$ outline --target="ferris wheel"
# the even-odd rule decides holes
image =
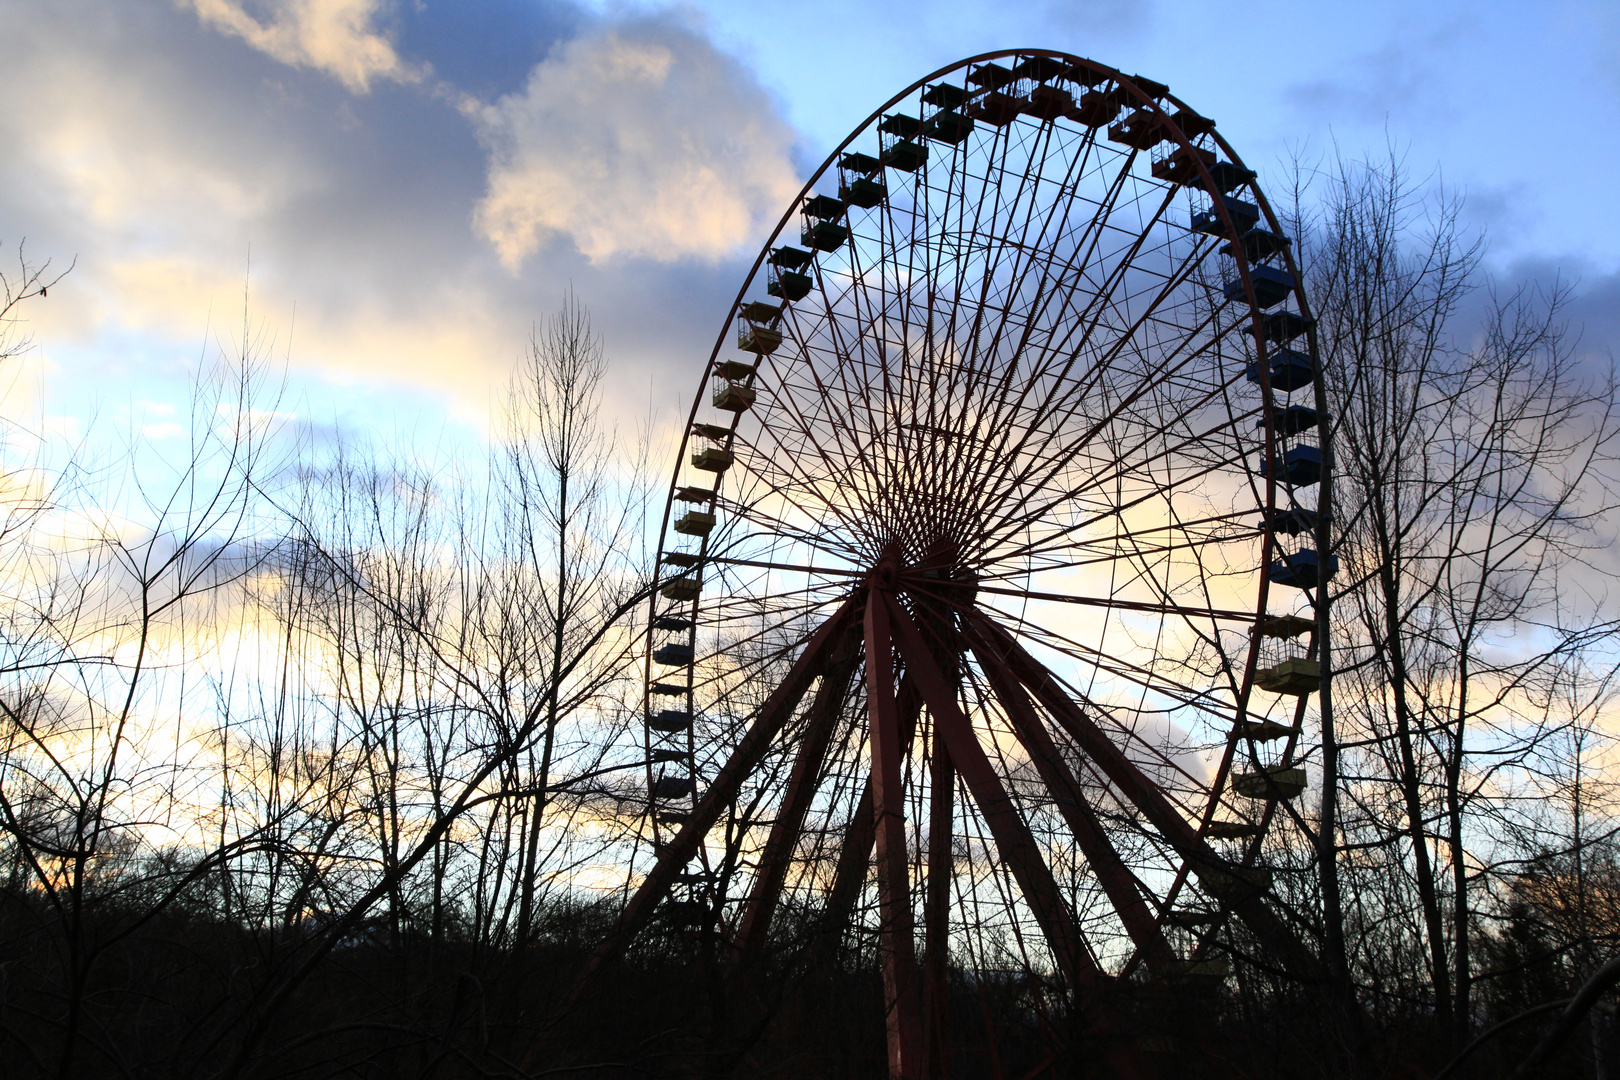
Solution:
[[[1324,405],[1311,318],[1284,228],[1216,126],[1153,81],[1059,52],[1028,50],[980,56],[937,71],[886,102],[818,168],[754,263],[707,363],[671,486],[660,552],[660,584],[645,621],[648,869],[603,953],[621,948],[661,917],[703,926],[743,957],[767,943],[782,911],[809,912],[837,933],[868,935],[882,961],[890,1075],[922,1075],[941,1042],[940,1003],[947,967],[1016,964],[1045,971],[1087,1001],[1134,982],[1217,985],[1228,972],[1222,937],[1235,925],[1301,967],[1312,962],[1277,906],[1266,844],[1308,785],[1295,751],[1323,677],[1318,648],[1319,592],[1335,566],[1323,555]]]

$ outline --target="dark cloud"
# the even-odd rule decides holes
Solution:
[[[1065,33],[1083,35],[1087,40],[1099,35],[1107,37],[1136,37],[1146,32],[1153,22],[1156,5],[1149,0],[1099,0],[1090,4],[1073,0],[1052,0],[1044,8],[1046,20],[1054,28]]]
[[[544,59],[556,43],[576,37],[590,19],[577,5],[556,0],[406,0],[391,12],[386,24],[399,51],[407,61],[429,63],[434,76],[475,97],[488,101],[523,89],[534,66]]]
[[[1585,273],[1565,274],[1563,279],[1570,284],[1572,293],[1566,313],[1571,330],[1578,336],[1578,350],[1592,361],[1605,364],[1620,359],[1620,273],[1601,274],[1589,271]]]
[[[1513,246],[1521,243],[1532,234],[1535,227],[1545,215],[1534,190],[1522,183],[1499,187],[1476,183],[1468,186],[1462,208],[1463,220],[1467,226],[1488,236],[1495,246]]]
[[[1556,296],[1561,301],[1556,321],[1585,370],[1596,377],[1606,376],[1611,360],[1620,359],[1620,273],[1606,273],[1592,266],[1586,259],[1572,256],[1541,256],[1515,260],[1504,265],[1484,268],[1477,277],[1478,288],[1467,296],[1451,322],[1458,345],[1466,347],[1478,340],[1495,304],[1519,300],[1531,312],[1545,311],[1545,305]]]
[[[1294,84],[1285,93],[1285,98],[1312,119],[1327,119],[1337,123],[1354,122],[1379,123],[1398,117],[1403,126],[1434,124],[1455,118],[1456,111],[1446,100],[1442,78],[1444,66],[1437,61],[1440,55],[1451,51],[1468,36],[1464,23],[1454,20],[1426,30],[1404,27],[1379,47],[1361,55],[1330,77]]]

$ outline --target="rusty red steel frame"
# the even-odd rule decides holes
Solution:
[[[1090,1054],[1120,1075],[1146,1075],[1152,1032],[1132,1025],[1131,994],[1168,987],[1196,1002],[1217,991],[1231,958],[1252,956],[1309,984],[1323,977],[1306,929],[1277,899],[1266,844],[1310,843],[1309,824],[1290,804],[1306,783],[1295,759],[1323,671],[1329,526],[1312,493],[1331,465],[1313,324],[1289,240],[1251,173],[1210,122],[1157,83],[1070,54],[1038,49],[986,54],[940,69],[888,100],[837,147],[793,201],[749,272],[710,355],[671,481],[659,552],[661,583],[646,612],[645,849],[653,855],[579,990],[651,926],[715,943],[739,970],[808,925],[817,939],[804,963],[836,963],[844,945],[872,951],[882,972],[886,1072],[896,1078],[949,1076],[961,1056],[962,985],[1018,987],[1051,1062],[1063,1053]]]

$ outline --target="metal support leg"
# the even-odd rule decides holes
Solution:
[[[883,962],[889,1073],[892,1080],[918,1080],[922,1075],[922,1039],[909,878],[909,861],[906,854],[899,715],[894,686],[893,649],[888,608],[874,587],[866,604],[865,629],[876,852],[880,903],[880,946]]]
[[[886,594],[875,594],[868,604],[868,626],[880,597],[892,623],[894,638],[957,768],[991,831],[1001,858],[1007,863],[1071,986],[1095,988],[1102,975],[1079,933],[1035,841],[983,751],[972,728],[910,616]]]
[[[955,773],[949,752],[936,727],[931,743],[928,860],[924,914],[925,937],[923,967],[924,971],[926,1046],[928,1056],[926,1073],[930,1078],[946,1076],[949,1044],[948,1031],[948,918],[954,869],[953,844]]]
[[[876,822],[874,788],[869,774],[853,815],[846,829],[826,907],[823,912],[821,933],[834,944],[850,922],[855,904],[871,868],[871,858],[875,840]],[[909,753],[921,704],[910,678],[902,675],[898,698],[900,717],[900,735],[903,753]]]
[[[1200,877],[1227,872],[1229,865],[1198,834],[1195,827],[1172,806],[1152,780],[1143,774],[1103,730],[1073,701],[1049,671],[1002,628],[982,615],[973,615],[975,630],[986,644],[1001,654],[1007,667],[1110,780],[1125,799],[1137,808]],[[1259,896],[1245,896],[1233,902],[1233,909],[1254,934],[1273,948],[1290,972],[1304,981],[1321,983],[1325,976],[1321,963]]]
[[[804,739],[787,782],[786,790],[760,859],[760,866],[745,909],[735,947],[744,954],[755,952],[765,939],[808,808],[815,794],[817,780],[854,672],[859,641],[846,639],[843,656],[833,658],[824,674],[810,711]]]
[[[974,619],[965,627],[979,664],[1048,790],[1054,795],[1059,810],[1122,923],[1151,970],[1162,976],[1168,973],[1175,956],[1132,875],[1098,821],[1078,782],[1031,704],[1026,692],[995,649],[987,647]]]
[[[605,962],[629,944],[650,918],[657,904],[664,898],[681,868],[688,864],[726,806],[731,805],[748,774],[755,769],[819,672],[823,669],[834,647],[858,614],[865,594],[856,592],[810,637],[798,659],[758,712],[746,735],[693,809],[692,815],[664,850],[626,906],[614,928],[593,955],[574,990],[573,1001],[588,992]]]

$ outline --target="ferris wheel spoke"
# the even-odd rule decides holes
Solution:
[[[802,415],[794,405],[766,406],[760,414],[768,420],[774,419],[773,409],[783,409],[789,413],[790,426],[771,425],[767,429],[782,460],[803,462],[807,459],[824,462],[828,475],[861,475],[857,463],[840,454],[832,453],[824,441],[813,434],[815,426],[812,418]],[[766,464],[772,460],[765,447],[758,447],[743,467],[792,504],[805,508],[805,504],[789,493],[799,487],[808,497],[817,495],[816,486],[802,465],[791,471]],[[829,513],[853,525],[858,522],[860,512],[871,507],[871,496],[869,490],[849,489],[856,497],[856,506],[842,506],[823,496],[814,499]],[[798,445],[790,445],[785,436],[790,434],[796,438]]]
[[[1172,511],[1166,523],[1116,529],[1105,534],[1067,536],[1059,550],[1071,554],[1066,557],[1055,555],[1045,559],[1037,543],[1013,550],[1011,555],[997,554],[998,563],[1019,560],[1019,564],[996,570],[979,571],[979,582],[1026,578],[1036,574],[1050,573],[1081,566],[1080,554],[1086,552],[1106,554],[1116,551],[1120,543],[1150,537],[1174,534],[1216,541],[1252,540],[1259,532],[1253,525],[1252,511],[1236,511],[1181,521]],[[1085,520],[1090,526],[1111,519],[1118,525],[1119,515],[1116,506],[1100,506],[1096,513]],[[1249,525],[1240,525],[1247,518]]]
[[[979,321],[986,312],[1001,310],[1007,314],[1007,309],[999,307],[991,298],[991,293],[983,292],[974,308],[975,320],[967,338],[970,345],[969,356],[974,357],[980,354],[994,354],[997,337],[993,337],[989,347],[973,345],[980,340]],[[953,365],[947,371],[953,377],[946,388],[954,393],[956,385],[954,378],[960,370],[967,373],[962,390],[963,397],[973,389],[974,382],[981,378],[980,371],[988,373],[992,367],[975,363],[967,366]],[[995,236],[998,242],[985,245],[998,254],[1005,250],[1014,250],[1020,259],[1026,259],[1025,249],[1029,246],[1021,239],[1016,241],[1008,237]],[[991,289],[996,279],[997,264],[991,263],[981,278],[986,290]],[[970,260],[958,260],[958,296],[961,292],[960,281],[971,269]],[[976,216],[970,236],[975,240],[986,237],[981,219]],[[960,305],[952,305],[953,321],[947,326],[946,341],[955,341],[954,326],[954,314]],[[1028,227],[1035,215],[1031,214],[1025,216],[1026,238]],[[946,412],[956,412],[948,407],[954,397],[947,393]],[[1010,378],[1014,369],[1009,367],[1002,380]],[[1075,167],[1082,167],[1087,155],[1083,152],[1079,163]],[[931,390],[939,385],[938,380],[929,380]],[[993,401],[997,393],[993,388],[987,396]],[[974,203],[976,210],[984,205],[981,200]],[[993,170],[986,169],[986,184]],[[1061,204],[1054,199],[1053,210]],[[1089,151],[1089,135],[1085,141]],[[944,230],[940,231],[943,243]]]
[[[1066,337],[1048,347],[1056,355],[1067,355],[1069,359],[1057,375],[1051,391],[1028,426],[1030,430],[1038,430],[1043,422],[1048,442],[1065,429],[1075,410],[1099,384],[1099,380],[1114,373],[1114,362],[1134,340],[1138,330],[1156,314],[1161,303],[1170,291],[1184,284],[1203,255],[1197,247],[1189,251],[1180,268],[1170,276],[1141,314],[1117,332],[1114,343],[1098,357],[1086,381],[1077,384],[1061,399],[1057,396],[1067,381],[1072,363],[1089,348],[1090,328],[1098,325],[1096,312],[1078,312],[1071,325],[1088,327],[1079,344],[1071,349]],[[1179,368],[1184,369],[1214,342],[1190,349],[1207,324],[1207,318],[1182,329],[1180,339],[1169,352],[1184,358]],[[1100,288],[1097,295],[1099,304],[1112,295],[1111,290]],[[1160,369],[1164,379],[1173,378],[1176,369]],[[1101,426],[1074,445],[1083,447]],[[1132,399],[1124,399],[1115,411],[1121,411],[1130,405]],[[1151,379],[1140,388],[1145,392],[1154,386]],[[1059,407],[1061,401],[1068,401],[1067,407]]]
[[[1104,429],[1105,424],[1116,420],[1136,401],[1150,392],[1160,381],[1170,379],[1177,370],[1188,367],[1199,358],[1202,350],[1190,350],[1177,367],[1162,371],[1158,377],[1146,380],[1130,395],[1121,400],[1106,418],[1097,422],[1079,438],[1072,440],[1037,479],[1037,474],[1029,472],[1019,477],[1020,481],[1038,483],[1051,479],[1089,445],[1092,439]],[[1049,445],[1056,437],[1062,425],[1053,425],[1052,432],[1042,445]],[[1059,414],[1064,422],[1073,418],[1075,405]],[[1184,410],[1181,414],[1165,418],[1166,422],[1177,422],[1192,410]],[[1074,395],[1071,400],[1077,403],[1084,395]],[[1113,361],[1111,356],[1100,368]],[[1113,356],[1117,356],[1120,350],[1116,347]],[[1129,339],[1122,335],[1121,342]]]
[[[1230,726],[1232,711],[1218,700],[1212,691],[1195,688],[1171,679],[1150,667],[1112,658],[1097,648],[1083,644],[1047,628],[1030,626],[1027,618],[989,606],[984,606],[973,614],[998,615],[1048,646],[1091,665],[1096,672],[1112,675],[1144,690],[1175,702],[1178,708],[1195,710],[1220,719]],[[1165,766],[1183,774],[1189,780],[1194,779],[1183,767],[1146,742],[1140,742],[1144,749],[1160,759]],[[1123,729],[1133,738],[1139,738],[1127,729]]]
[[[1062,493],[1062,497],[1052,497],[1041,507],[1031,509],[1019,518],[1002,524],[1000,531],[1003,535],[1025,527],[1051,513],[1056,506],[1077,500],[1089,490],[1099,488],[1111,480],[1123,479],[1126,474],[1121,470],[1130,454],[1122,453],[1106,464],[1117,471],[1112,475],[1099,476],[1094,484],[1089,480],[1084,487]],[[1186,486],[1197,480],[1242,463],[1241,450],[1239,455],[1219,460],[1215,463],[1184,474],[1172,488],[1150,487],[1147,494],[1127,505],[1134,506],[1157,500],[1169,503],[1165,495],[1176,486]],[[1086,525],[1072,525],[1043,537],[1040,543],[1030,543],[1001,554],[1002,558],[1022,558],[1041,554],[1066,541]],[[1130,461],[1133,468],[1149,462]],[[1173,449],[1155,456],[1162,457],[1172,453]]]
[[[744,465],[749,474],[767,486],[787,503],[803,510],[809,510],[808,497],[816,494],[816,486],[806,481],[802,468],[792,473],[777,469],[780,480],[772,480],[758,460]],[[824,497],[814,499],[816,508],[838,520],[844,527],[844,533],[858,532],[861,512],[876,512],[874,501],[877,494],[866,487],[853,490],[859,499],[856,506],[844,506]],[[804,436],[804,444],[815,447],[816,457],[826,463],[829,476],[838,475],[846,478],[842,482],[847,489],[850,477],[869,476],[870,470],[856,467],[860,462],[840,461],[830,454],[811,433],[812,425],[802,418],[797,430]],[[803,447],[788,447],[775,433],[777,429],[772,429],[779,450],[785,455],[792,455],[796,449],[802,461]],[[737,511],[752,515],[758,513],[751,508],[737,507]],[[805,499],[795,497],[792,493],[795,488],[805,491]]]
[[[1249,611],[1127,600],[1116,598],[1081,596],[1025,590],[988,587],[981,584],[976,591],[1030,601],[1054,602],[1165,615],[1175,615],[1190,619],[1210,619],[1253,623],[1254,613]]]
[[[1070,370],[1076,358],[1087,351],[1093,333],[1099,328],[1108,328],[1101,315],[1105,311],[1119,308],[1114,296],[1124,278],[1134,267],[1142,246],[1146,243],[1148,232],[1135,236],[1132,246],[1123,253],[1112,258],[1106,274],[1085,292],[1088,304],[1076,309],[1068,320],[1068,329],[1064,336],[1049,342],[1046,352],[1050,355],[1063,358],[1059,371]],[[1105,234],[1103,225],[1099,223],[1093,236],[1089,238],[1092,247],[1087,252],[1081,267],[1091,266],[1090,260]],[[1167,192],[1163,196],[1159,210],[1152,216],[1155,222],[1174,196]],[[1116,333],[1115,352],[1131,338],[1131,333]],[[1099,377],[1106,372],[1109,357],[1105,354],[1100,358],[1103,362],[1095,374]],[[1129,176],[1128,169],[1121,169],[1117,183],[1122,186]],[[1069,295],[1064,295],[1060,314],[1067,312]],[[1196,246],[1187,256],[1190,263],[1198,253]],[[1070,337],[1079,330],[1080,340],[1071,344]],[[1110,204],[1117,203],[1117,188],[1111,195]]]
[[[1032,544],[1020,550],[1023,557],[1037,557],[1049,551],[1091,549],[1098,552],[1086,558],[1074,558],[1064,561],[1061,565],[1067,568],[1077,569],[1127,559],[1139,562],[1148,556],[1164,555],[1177,552],[1194,552],[1203,548],[1252,541],[1258,530],[1247,530],[1237,535],[1227,532],[1188,536],[1172,541],[1162,541],[1151,546],[1143,546],[1137,542],[1143,534],[1127,532],[1119,532],[1087,541],[1082,545],[1060,544],[1054,543],[1047,546]]]
[[[1118,402],[1107,416],[1101,418],[1040,470],[1029,468],[1017,480],[1040,491],[1042,484],[1051,482],[1064,470],[1072,467],[1074,463],[1086,450],[1094,439],[1112,425],[1121,422],[1134,397]],[[1002,532],[1015,531],[1042,517],[1071,496],[1073,492],[1065,491],[1060,495],[1050,495],[1037,506],[1014,505],[1005,509],[1002,517],[987,524],[987,532]],[[1124,451],[1116,451],[1111,463],[1117,468],[1130,455]],[[1155,428],[1141,445],[1149,445],[1160,437],[1161,429]],[[1139,397],[1152,387],[1147,383],[1134,396]],[[1107,476],[1098,478],[1099,485],[1112,478]]]
[[[1076,248],[1079,257],[1071,255],[1060,269],[1073,271],[1076,276],[1083,277],[1104,232],[1103,220],[1106,214],[1111,213],[1124,186],[1126,174],[1122,169],[1116,176],[1112,186],[1104,197],[1100,212],[1084,226],[1084,231]],[[1008,364],[997,392],[991,395],[993,401],[999,404],[1001,397],[1012,390],[1012,381],[1023,369],[1018,364]],[[1036,379],[1042,373],[1037,370],[1031,375],[1024,375],[1025,387],[1034,386]],[[1024,396],[1020,395],[1007,404],[1016,408],[1022,405]],[[1044,355],[1058,355],[1061,351],[1049,347],[1044,351]],[[1010,305],[1003,309],[1004,318],[1011,315]],[[981,311],[995,309],[981,302]],[[1099,286],[1092,296],[1100,295],[1105,289]],[[1033,324],[1033,319],[1025,319],[1026,326]],[[1068,294],[1065,290],[1064,307],[1068,302]]]
[[[814,522],[819,528],[811,531],[809,522],[794,522],[764,510],[758,497],[746,501],[722,503],[734,522],[751,526],[780,543],[801,545],[832,557],[858,561],[865,554],[860,547],[841,538],[849,536],[849,530],[830,527],[847,524],[848,515],[820,505],[819,501],[807,506],[808,498],[795,497],[795,488],[812,491],[801,479],[787,478],[789,482],[778,485],[756,473],[749,473],[749,479],[765,487],[770,495],[807,518],[812,509],[823,511],[832,521],[819,520]],[[726,550],[735,550],[749,543],[758,541],[758,537],[750,535],[728,543]]]
[[[839,334],[836,320],[826,320],[817,332],[830,334],[831,340],[826,349],[834,356],[849,356],[849,363],[829,365],[843,383],[843,408],[834,407],[818,366],[812,362],[806,369],[815,386],[815,392],[808,400],[820,403],[825,413],[820,424],[801,410],[794,398],[785,399],[792,412],[796,430],[815,451],[817,458],[847,478],[862,510],[868,514],[882,514],[882,502],[868,480],[876,470],[877,462],[868,455],[869,435],[853,428],[850,423],[853,418],[870,414],[870,408],[856,408],[856,395],[849,385],[850,368],[864,368],[869,364],[863,338],[856,337],[856,351],[853,356]],[[815,428],[828,425],[835,437],[840,430],[846,431],[846,438],[828,441],[816,437]],[[811,356],[819,348],[810,337],[799,341],[801,352]]]
[[[815,576],[860,577],[866,576],[871,571],[845,568],[829,568],[798,564],[792,564],[716,556],[711,556],[706,562],[714,564],[763,569],[805,574]]]
[[[1010,315],[1013,301],[1022,293],[1020,286],[1029,270],[1038,261],[1037,252],[1027,244],[1031,228],[1040,222],[1044,233],[1045,222],[1034,211],[1035,194],[1041,183],[1041,172],[1051,147],[1053,127],[1044,127],[1037,139],[1041,146],[1039,157],[1023,171],[1029,185],[1030,210],[1018,215],[1014,223],[1022,226],[1016,241],[1010,236],[1001,236],[993,248],[998,257],[984,276],[986,292],[981,298],[981,305],[990,303],[988,291],[995,281],[1001,252],[1011,251],[1014,257],[1004,295],[1008,298],[1002,306]],[[997,319],[985,352],[990,355],[998,354],[1003,334],[1021,324],[1021,339],[1011,354],[1015,357],[1020,355],[1034,324],[1033,318],[1026,316],[1016,321],[1011,318]],[[1012,378],[1019,365],[1008,364],[1003,382]],[[1047,220],[1062,207],[1062,202],[1053,200]],[[1014,212],[1024,190],[1021,185],[1015,192]],[[1065,172],[1072,171],[1080,162],[1071,161]]]
[[[1081,235],[1082,245],[1077,245],[1078,259],[1072,255],[1056,268],[1059,281],[1066,274],[1084,278],[1104,234],[1103,217],[1101,213],[1084,226],[1092,235]],[[1068,350],[1066,337],[1052,342],[1050,336],[1040,355],[1063,358],[1056,366],[1060,376],[1085,348],[1084,339],[1078,348]],[[1123,260],[1115,266],[1107,277],[1085,292],[1093,306],[1105,303],[1114,282],[1127,268],[1130,260]],[[1038,289],[1037,296],[1042,300],[1042,309],[1055,295],[1059,300],[1059,308],[1052,325],[1061,325],[1077,289]],[[1007,402],[1008,411],[1024,408],[1027,396],[1044,373],[1037,368],[1024,378],[1024,391]],[[1129,174],[1128,167],[1120,170],[1104,203],[1105,213],[1112,213]],[[1020,344],[1028,346],[1027,333],[1035,324],[1040,308],[1023,319],[1027,338]],[[1086,319],[1087,308],[1075,311],[1072,325],[1095,325]],[[1004,385],[1000,388],[1004,393],[1011,389],[1011,379],[1020,368],[1009,364]],[[1041,285],[1052,279],[1052,266],[1047,263]]]

